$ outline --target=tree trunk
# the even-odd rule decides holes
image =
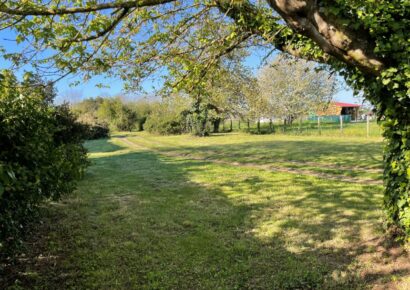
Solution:
[[[250,129],[250,122],[248,118],[247,121],[247,129]]]
[[[272,119],[269,119],[269,123],[270,133],[274,132],[273,131],[273,124]]]
[[[384,128],[384,136],[386,140],[384,159],[384,176],[385,180],[384,203],[384,207],[388,217],[388,224],[395,234],[404,232],[409,238],[410,234],[410,144],[410,114],[406,108],[396,108],[396,110],[387,111],[378,115],[385,118],[383,122]]]
[[[221,118],[217,118],[213,120],[213,133],[219,133],[219,128],[221,120]]]
[[[257,123],[257,133],[260,134],[261,133],[260,126],[260,118],[258,118]]]
[[[239,118],[238,123],[238,128],[240,131],[241,127],[241,121]]]
[[[233,123],[231,118],[230,120],[230,132],[234,131],[233,130]]]
[[[378,75],[380,71],[384,66],[382,60],[374,55],[373,43],[367,40],[365,35],[344,25],[341,20],[334,16],[325,15],[322,11],[324,10],[319,1],[313,0],[269,0],[268,2],[272,8],[278,12],[286,22],[291,29],[311,39],[325,52],[333,56],[343,62],[356,67],[366,74]]]

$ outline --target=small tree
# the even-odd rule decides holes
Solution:
[[[135,102],[129,104],[129,106],[134,113],[135,111],[136,117],[136,128],[139,132],[144,130],[144,125],[148,117],[152,111],[152,103],[147,100],[143,99],[144,100],[139,100]]]
[[[188,132],[187,116],[191,106],[190,101],[186,96],[175,95],[163,99],[159,102],[151,103],[151,112],[147,118],[144,128],[149,132],[163,135],[176,134],[180,134]]]
[[[300,60],[296,61],[292,58],[280,54],[273,62],[263,67],[259,73],[258,81],[261,97],[266,100],[269,117],[273,116],[283,118],[287,124],[291,124],[295,119],[301,118],[311,113],[315,113],[327,105],[332,100],[337,87],[337,82],[335,78],[324,70],[315,70],[315,64],[311,62]]]
[[[128,106],[118,97],[114,99],[107,98],[103,100],[97,111],[97,115],[102,121],[107,123],[112,129],[116,130],[127,131],[131,131],[134,127],[137,122],[137,117],[136,113]]]

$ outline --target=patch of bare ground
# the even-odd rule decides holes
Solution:
[[[410,256],[403,244],[396,242],[390,238],[382,237],[363,242],[360,246],[360,250],[361,254],[358,255],[357,259],[360,264],[364,265],[359,274],[361,279],[365,282],[369,282],[371,289],[379,290],[386,289],[410,289],[410,281],[406,281],[402,278],[409,278],[410,272]]]

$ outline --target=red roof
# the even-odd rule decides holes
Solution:
[[[339,107],[359,107],[362,105],[356,104],[347,103],[339,102],[335,102],[334,104]]]

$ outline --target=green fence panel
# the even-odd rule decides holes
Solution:
[[[331,115],[329,116],[320,116],[320,122],[323,123],[339,123],[340,121],[340,115]],[[341,115],[344,123],[348,123],[351,122],[351,115]],[[319,116],[311,116],[307,119],[312,122],[317,122]]]

